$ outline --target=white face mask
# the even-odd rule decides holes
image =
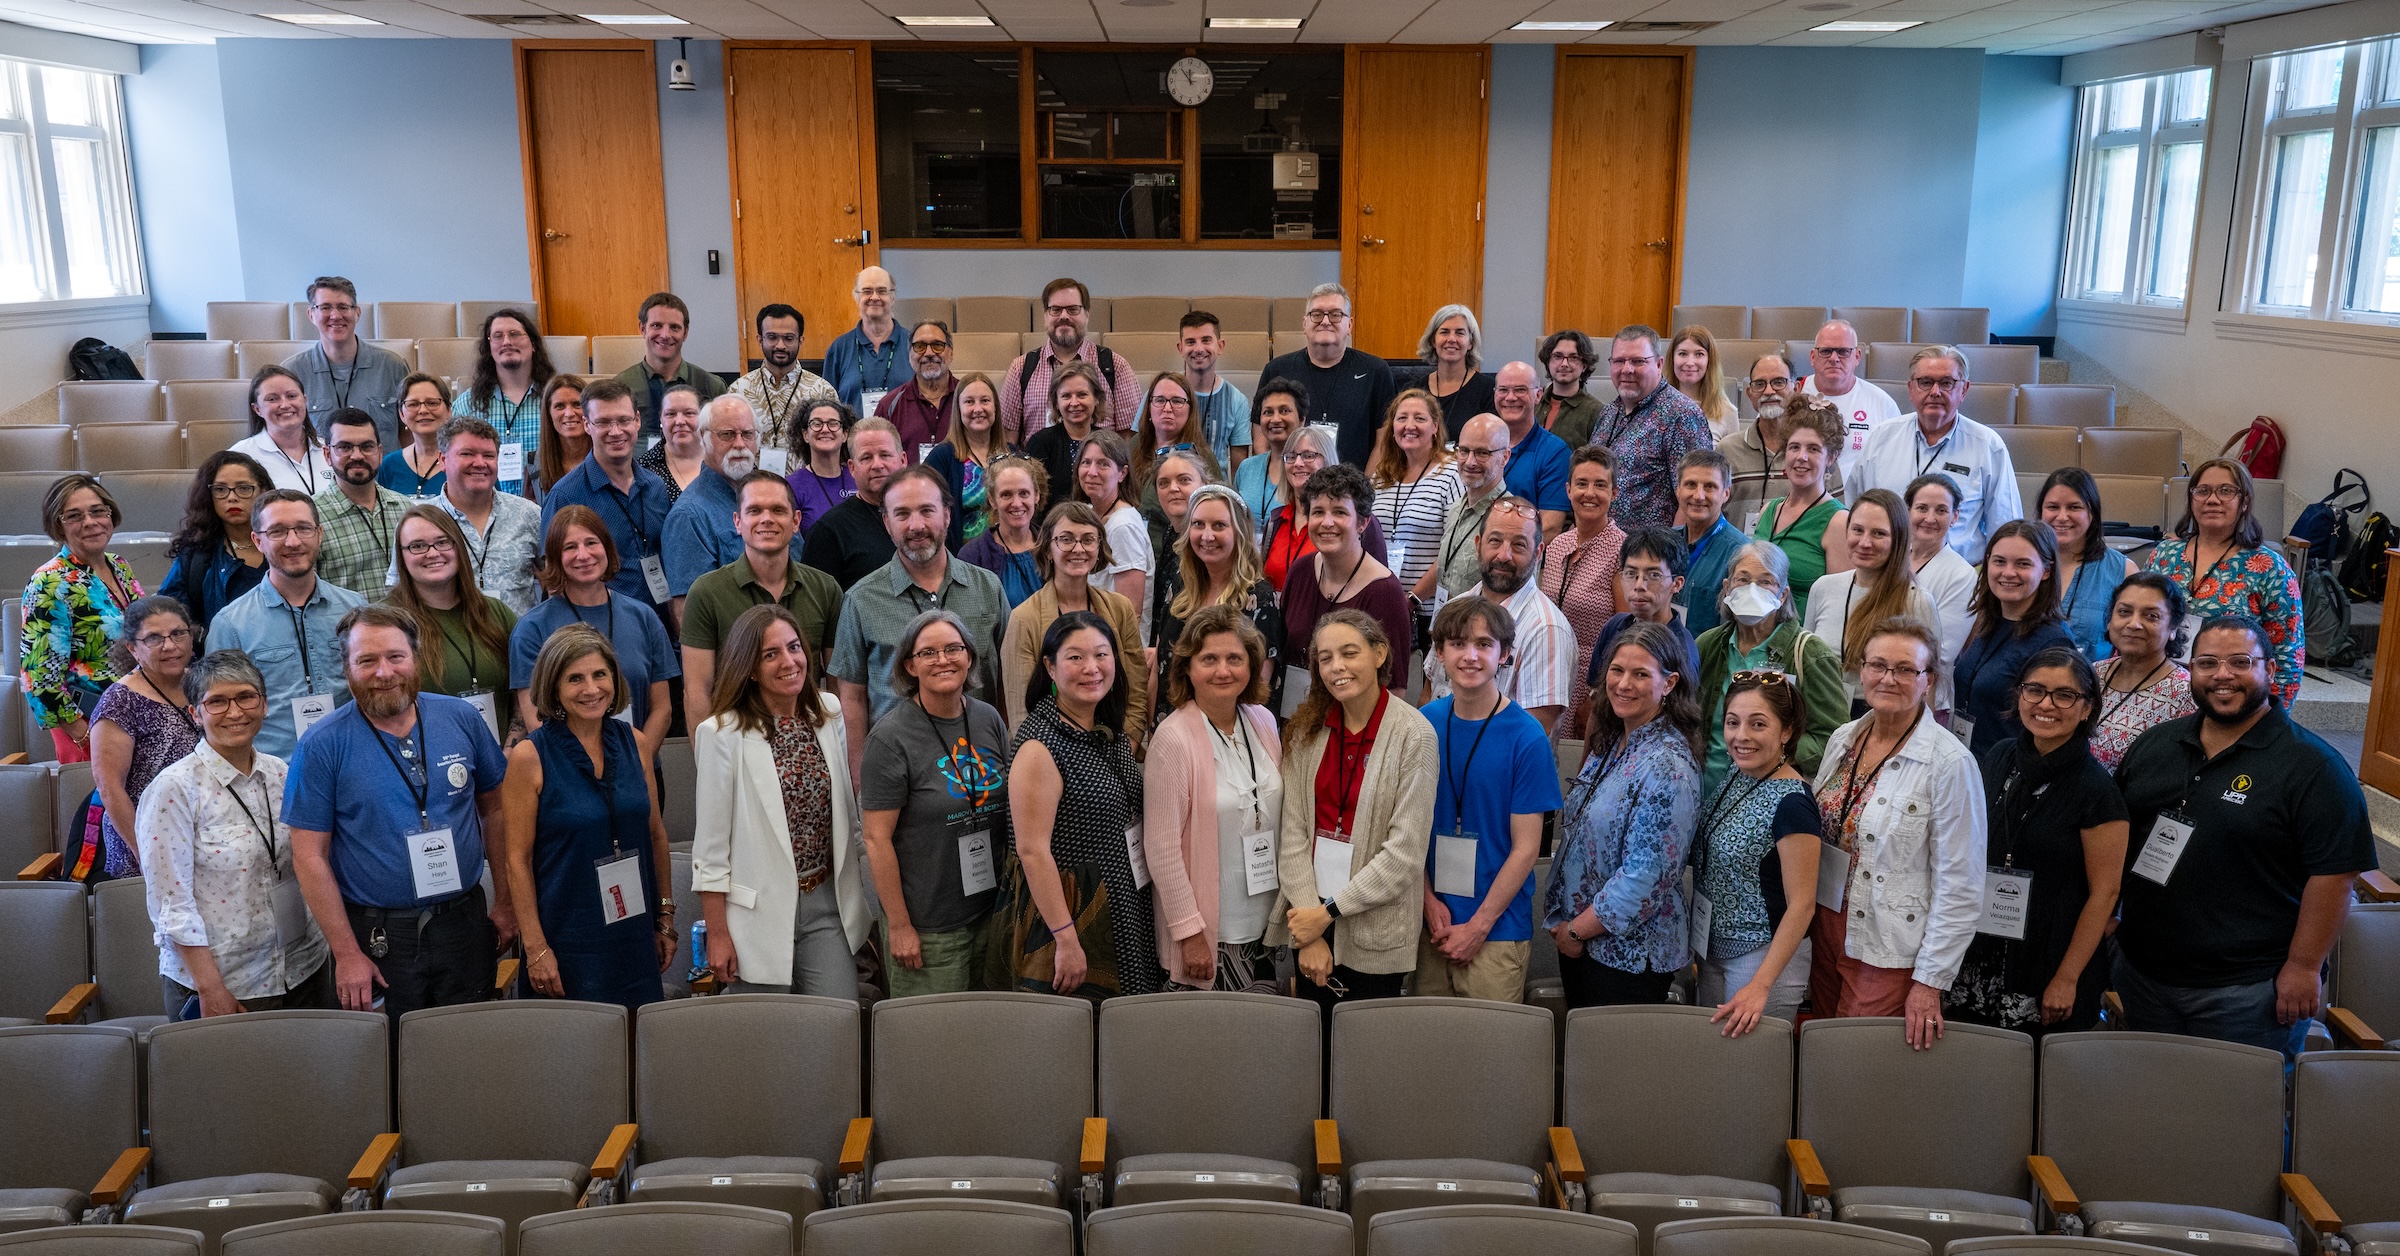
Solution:
[[[1757,624],[1773,614],[1782,604],[1781,594],[1769,587],[1754,584],[1740,585],[1726,595],[1727,608],[1737,620],[1745,626]]]

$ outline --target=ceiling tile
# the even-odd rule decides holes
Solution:
[[[1505,30],[1541,6],[1540,0],[1438,0],[1402,29],[1396,42],[1435,44],[1481,42]]]

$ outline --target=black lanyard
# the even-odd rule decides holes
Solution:
[[[1256,765],[1253,741],[1247,722],[1237,702],[1234,716],[1248,766],[1248,780],[1245,789],[1251,799],[1252,815],[1252,827],[1254,831],[1263,825],[1263,810],[1261,802],[1261,786]],[[1212,722],[1210,726],[1213,735],[1230,743],[1233,739],[1218,731]]]
[[[297,641],[301,664],[303,669],[306,692],[313,695],[316,691],[309,642],[302,610],[293,608],[287,600],[282,599],[278,592],[278,600],[290,616]]]
[[[363,516],[365,526],[374,540],[379,553],[389,553],[391,549],[391,533],[378,529],[376,525],[381,517],[382,504],[379,495],[375,507],[371,510],[362,509],[354,502],[348,502],[349,507],[355,515]]]
[[[336,409],[348,406],[348,396],[360,370],[364,346],[354,349],[350,372],[346,377],[339,372],[320,344],[318,351],[326,362],[327,374],[334,393],[334,405]]]
[[[272,838],[272,829],[275,822],[272,797],[270,792],[263,799],[268,821],[263,827],[243,800],[236,786],[249,777],[245,775],[232,782],[228,782],[224,787],[230,799],[239,807],[252,828],[260,837],[269,859],[270,870],[279,870],[279,856]]]
[[[1945,434],[1941,441],[1937,442],[1928,449],[1925,458],[1918,463],[1917,470],[1918,477],[1924,475],[1939,457],[1941,453],[1955,434],[1955,431]],[[1918,437],[1921,442],[1923,438],[1920,430]]]
[[[1860,796],[1858,777],[1861,757],[1872,734],[1872,724],[1862,728],[1859,739],[1850,756],[1850,764],[1843,803],[1832,826],[1833,836],[1837,842],[1859,805]],[[1890,760],[1913,736],[1924,715],[1924,708],[1920,707],[1909,728],[1867,775],[1867,784],[1871,789],[1879,779],[1880,773]]]
[[[1443,555],[1442,561],[1436,572],[1437,582],[1455,558],[1462,544],[1477,538],[1484,523],[1499,501],[1507,495],[1504,481],[1488,498],[1472,529],[1461,529],[1460,534],[1454,535]]]
[[[401,757],[394,756],[390,743],[394,739],[371,724],[379,746],[416,801],[420,814],[420,832],[430,830],[428,806],[429,797],[430,747],[419,702],[416,723],[408,738],[400,739],[402,755],[414,761],[420,756],[410,750],[410,740],[418,742],[425,761],[417,763],[419,770],[414,776],[401,764]]]
[[[2152,669],[2134,689],[2123,692],[2115,703],[2104,708],[2097,722],[2098,725],[2105,725],[2131,698],[2140,694],[2161,674],[2164,669],[2172,665],[2172,659],[2162,658],[2161,663]],[[2110,672],[2112,679],[2117,668],[2112,668]]]
[[[1508,699],[1503,695],[1493,710],[1482,722],[1459,771],[1455,776],[1451,773],[1446,751],[1442,765],[1444,783],[1449,785],[1453,807],[1454,833],[1463,834],[1464,781],[1471,778],[1472,763],[1484,736],[1508,705]],[[1455,722],[1455,696],[1451,709],[1445,713],[1444,751],[1454,737],[1453,730]]]
[[[462,647],[446,622],[437,616],[436,623],[448,645],[466,655],[469,669],[467,681],[470,688],[465,692],[482,692],[486,691],[480,680],[479,645],[473,634],[469,633],[466,644]],[[613,631],[613,605],[611,614]]]
[[[1779,544],[1782,538],[1790,535],[1792,528],[1798,527],[1805,519],[1808,513],[1826,498],[1821,486],[1816,494],[1799,514],[1789,528],[1778,529],[1773,512],[1767,516],[1768,534],[1765,539],[1771,544]]]
[[[2200,583],[2226,562],[2240,546],[2229,541],[2225,550],[2210,565],[2206,573],[2198,570],[2197,561],[2199,553],[2200,539],[2196,534],[2187,547],[2189,566],[2194,575],[2187,587],[2196,596]]]
[[[1642,730],[1637,729],[1626,734],[1611,746],[1608,757],[1602,760],[1598,773],[1591,777],[1580,804],[1568,815],[1566,829],[1573,829],[1588,811],[1592,801],[1627,750],[1633,737]]]
[[[1708,865],[1709,843],[1722,821],[1739,812],[1753,794],[1782,767],[1784,760],[1780,758],[1767,775],[1753,779],[1748,787],[1729,807],[1721,802],[1730,792],[1730,783],[1720,790],[1715,801],[1700,828],[1694,847],[1696,870],[1699,876],[1705,877]]]
[[[899,348],[898,328],[896,324],[894,332],[879,349],[867,344],[862,325],[861,343],[864,347],[860,360],[860,371],[862,390],[869,387],[888,390],[890,386],[892,364]],[[875,379],[873,383],[868,383],[866,367],[869,362],[875,365]]]
[[[1368,556],[1362,546],[1361,553],[1354,563],[1351,571],[1345,578],[1334,597],[1329,600],[1328,606],[1339,607],[1343,605],[1351,587],[1351,583],[1357,576]],[[1326,555],[1320,552],[1316,555],[1318,571],[1316,575],[1321,575],[1325,566]]]
[[[539,389],[530,384],[525,394],[513,402],[508,399],[504,388],[495,387],[495,405],[491,414],[500,421],[494,424],[508,441],[518,441],[517,425],[524,415],[525,406],[536,402]],[[498,408],[504,405],[506,410]]]
[[[635,535],[637,556],[648,556],[649,538],[632,508],[630,495],[617,490],[615,485],[604,480],[602,487],[604,491],[615,504]],[[638,474],[635,485],[638,490]]]
[[[146,668],[137,666],[136,670],[161,695],[162,703],[174,710],[190,730],[197,736],[202,736],[201,731],[185,706],[177,703],[168,695],[168,689],[147,673]]]
[[[316,476],[312,454],[313,443],[304,430],[303,435],[303,456],[297,462],[269,435],[268,444],[276,453],[298,475],[304,478],[309,495],[313,497],[317,492]]]
[[[1640,401],[1630,410],[1622,409],[1621,399],[1611,403],[1619,408],[1619,415],[1609,428],[1608,435],[1597,443],[1613,447],[1618,438],[1623,434],[1627,425],[1638,419],[1639,415],[1670,386],[1663,381],[1659,387]]]
[[[615,642],[614,629],[614,605],[616,598],[613,593],[609,593],[602,604],[606,611],[607,635],[613,646]],[[570,611],[578,621],[588,625],[589,621],[584,618],[582,608],[568,600]]]

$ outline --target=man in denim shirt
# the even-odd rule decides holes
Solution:
[[[319,580],[315,568],[323,536],[317,506],[305,493],[279,489],[261,496],[255,509],[253,534],[264,550],[270,572],[260,584],[222,609],[210,625],[208,648],[245,650],[265,678],[268,706],[255,742],[257,751],[289,760],[304,729],[349,700],[336,625],[349,610],[366,604],[362,595]]]

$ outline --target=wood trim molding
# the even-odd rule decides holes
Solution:
[[[2371,688],[2370,701],[2358,775],[2362,783],[2389,794],[2400,794],[2400,709],[2395,708],[2400,699],[2400,669],[2378,668]],[[2378,649],[2400,650],[2400,614],[2387,619],[2379,629]],[[2400,605],[2391,600],[2400,597],[2400,549],[2388,552],[2394,560],[2387,574],[2386,605]]]

